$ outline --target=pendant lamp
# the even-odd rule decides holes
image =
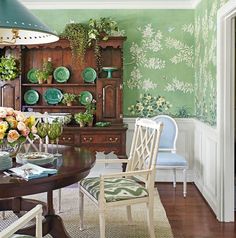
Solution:
[[[51,30],[36,17],[25,7],[17,0],[0,0],[0,45],[23,45],[38,44],[42,44],[49,43],[57,41],[60,38]]]

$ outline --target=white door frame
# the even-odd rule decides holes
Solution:
[[[234,88],[235,82],[235,28],[236,6],[236,0],[231,0],[218,11],[217,22],[217,121],[218,141],[217,166],[219,174],[217,178],[217,188],[218,192],[217,203],[217,216],[218,220],[227,222],[234,221],[234,102],[235,92]]]

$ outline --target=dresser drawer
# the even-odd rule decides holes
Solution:
[[[74,135],[72,134],[62,134],[62,135],[59,140],[60,145],[61,144],[70,145],[74,144]]]
[[[85,145],[88,144],[118,144],[116,143],[120,144],[121,140],[121,135],[119,134],[108,134],[110,135],[100,134],[95,135],[93,134],[81,134],[80,137],[80,143]]]

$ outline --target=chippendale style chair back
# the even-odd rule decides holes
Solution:
[[[16,238],[18,237],[27,238],[32,238],[32,236],[24,235],[19,235],[15,234],[18,230],[25,227],[25,225],[35,218],[36,218],[36,225],[35,238],[40,238],[44,237],[42,235],[42,205],[38,205],[29,211],[24,215],[7,227],[7,228],[0,232],[0,237],[3,238],[8,238],[12,237]]]
[[[186,172],[188,165],[186,159],[182,156],[177,153],[176,152],[176,142],[178,134],[178,127],[175,121],[172,117],[165,115],[160,115],[153,118],[154,121],[163,123],[163,130],[160,139],[159,151],[156,164],[156,168],[159,169],[168,169],[173,171],[173,186],[176,187],[176,170],[182,170],[183,172],[183,194],[185,198],[186,196],[187,191]]]
[[[105,238],[105,210],[117,206],[126,206],[127,212],[128,222],[132,223],[131,208],[131,204],[145,203],[147,207],[147,217],[149,232],[151,238],[155,238],[153,219],[154,188],[156,165],[156,159],[158,151],[159,141],[162,128],[162,123],[157,123],[149,119],[139,119],[136,121],[130,154],[128,160],[124,159],[113,159],[103,160],[104,163],[127,163],[126,172],[104,175],[100,175],[100,177],[86,178],[80,182],[79,189],[80,187],[80,229],[83,230],[83,200],[85,195],[98,207],[99,211],[100,234],[100,238]],[[97,160],[97,162],[101,162],[101,160]],[[138,181],[144,182],[140,184]]]

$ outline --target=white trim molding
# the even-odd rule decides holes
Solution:
[[[217,159],[220,173],[217,180],[219,195],[217,198],[217,205],[218,209],[217,214],[217,218],[221,221],[234,221],[234,138],[234,114],[235,86],[235,74],[234,70],[235,66],[235,27],[236,5],[236,0],[231,0],[218,11],[217,22],[217,119],[218,141],[218,146]]]
[[[164,0],[160,1],[150,0],[144,1],[139,0],[137,1],[133,0],[121,1],[123,0],[111,1],[107,0],[97,1],[87,1],[83,0],[79,1],[56,1],[58,2],[47,0],[49,1],[21,0],[26,7],[30,9],[55,9],[53,10],[60,9],[194,9],[198,4],[202,0],[192,0],[186,1],[188,0],[176,1],[177,0],[167,1]]]

